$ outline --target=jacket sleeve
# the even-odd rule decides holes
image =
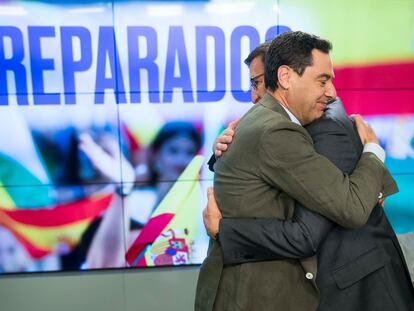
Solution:
[[[221,246],[224,264],[235,264],[247,262],[258,261],[281,259],[286,258],[297,259],[310,257],[314,255],[319,245],[324,239],[333,226],[332,222],[320,215],[300,206],[297,206],[293,218],[285,221],[273,218],[259,219],[240,219],[225,218],[221,220],[219,229]]]
[[[384,175],[387,170],[381,161],[373,153],[363,153],[353,173],[348,175],[339,170],[331,161],[316,152],[310,137],[302,127],[286,124],[276,129],[271,127],[262,134],[259,154],[260,172],[263,179],[270,185],[281,190],[311,210],[325,216],[334,222],[346,228],[357,228],[364,225],[377,201],[379,193],[381,192]],[[339,145],[340,140],[347,136],[336,135],[334,142]],[[326,134],[335,136],[335,132]]]

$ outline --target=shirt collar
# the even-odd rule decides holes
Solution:
[[[281,105],[286,112],[289,116],[292,122],[293,122],[301,126],[302,126],[298,119],[285,107],[282,105]]]

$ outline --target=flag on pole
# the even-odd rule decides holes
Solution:
[[[203,163],[203,157],[198,155],[191,161],[153,213],[151,217],[129,249],[126,254],[126,260],[130,266],[176,265],[189,263],[191,260],[191,254],[192,242],[196,234],[197,224],[196,226],[197,214],[200,210],[201,194],[201,187],[198,179],[200,169]]]

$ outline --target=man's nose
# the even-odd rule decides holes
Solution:
[[[325,96],[329,98],[329,100],[332,100],[336,98],[337,94],[336,95],[336,90],[335,86],[331,83],[326,90],[325,95]]]
[[[260,99],[260,97],[258,93],[255,89],[252,89],[251,92],[251,99],[253,104],[256,104]]]

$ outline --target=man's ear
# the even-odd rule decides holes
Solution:
[[[285,90],[289,89],[290,85],[290,78],[291,70],[288,66],[284,65],[283,65],[278,68],[278,82],[282,89],[286,89]]]

